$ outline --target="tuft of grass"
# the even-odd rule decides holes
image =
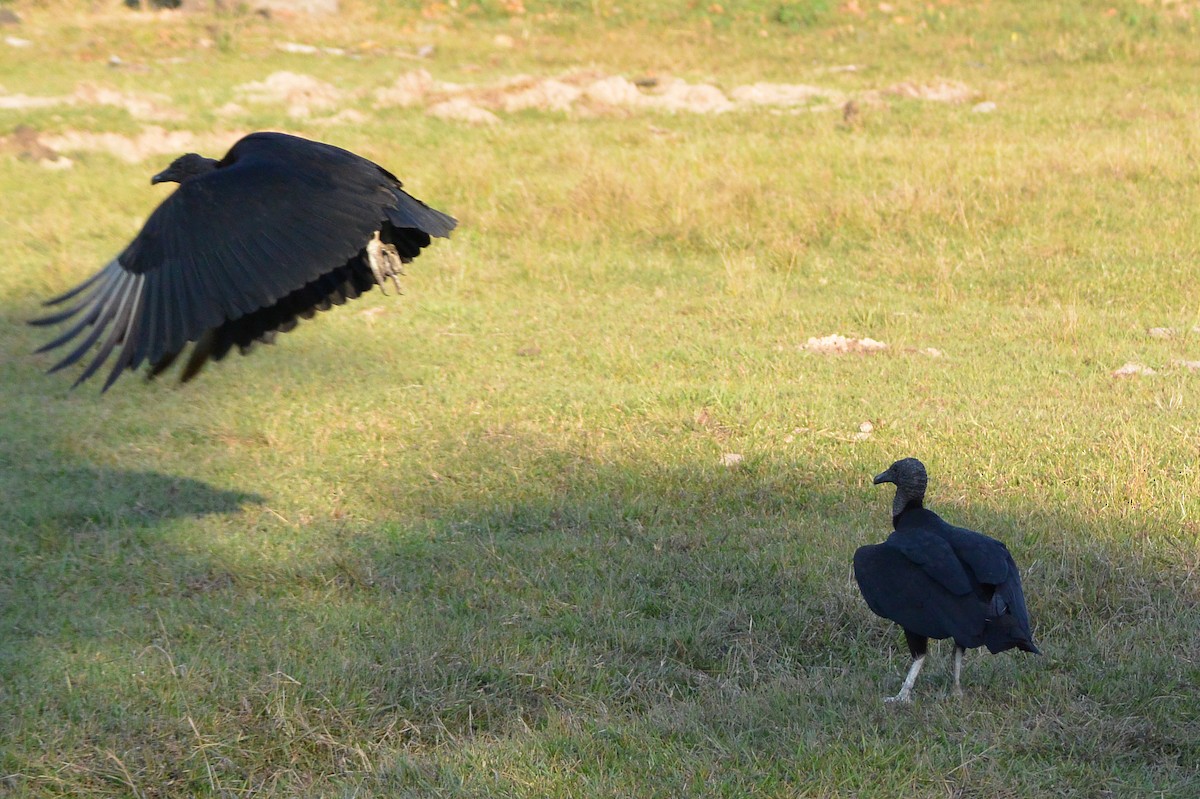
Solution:
[[[1193,5],[988,3],[792,4],[373,3],[348,1],[332,21],[241,13],[131,15],[121,7],[15,2],[32,49],[0,49],[5,92],[68,95],[80,82],[165,96],[182,115],[161,125],[199,133],[273,126],[352,148],[396,171],[414,194],[460,218],[460,229],[413,262],[403,298],[372,295],[305,324],[270,348],[220,364],[186,387],[127,377],[104,396],[42,372],[36,302],[82,279],[121,249],[164,193],[145,183],[171,156],[130,164],[103,153],[71,153],[73,168],[54,172],[0,147],[0,563],[0,784],[10,796],[1196,796],[1199,785],[1200,374],[1176,363],[1197,359],[1200,235]],[[911,707],[885,707],[908,662],[899,631],[868,612],[849,574],[853,549],[887,535],[889,498],[868,477],[906,454],[930,465],[932,508],[1006,541],[1021,565],[1042,657],[969,655],[962,701],[949,698],[948,650],[926,668]],[[488,130],[437,120],[416,109],[373,109],[370,94],[417,65],[448,81],[478,82],[520,73],[549,77],[577,67],[630,76],[671,74],[728,88],[748,82],[808,82],[857,97],[896,85],[962,81],[996,111],[883,94],[849,123],[840,113],[510,115]],[[336,84],[365,121],[332,126],[263,104],[230,122],[216,113],[244,83],[287,68]],[[120,109],[79,104],[0,113],[0,129],[137,133],[148,124]],[[877,355],[822,356],[802,349],[806,339],[835,332],[887,342]],[[281,53],[282,40],[345,49],[347,56]],[[1154,367],[1154,375],[1115,379],[1111,372],[1130,360]],[[804,24],[773,22],[785,6]],[[407,58],[432,43],[433,60]]]

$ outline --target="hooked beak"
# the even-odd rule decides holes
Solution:
[[[155,175],[151,179],[151,186],[159,183],[168,182],[172,179],[169,174],[170,170],[169,168]]]
[[[891,470],[891,468],[877,475],[873,479],[873,484],[878,485],[884,483],[895,482]]]

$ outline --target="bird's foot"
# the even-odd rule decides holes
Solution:
[[[883,701],[886,703],[909,704],[912,702],[910,694],[902,691],[902,692],[894,696],[885,697]]]
[[[385,281],[390,279],[396,290],[397,294],[402,294],[401,286],[397,276],[404,276],[403,261],[394,245],[382,242],[378,230],[372,240],[368,242],[366,246],[367,260],[382,293],[386,296],[387,292]]]
[[[964,694],[962,688],[956,685],[951,689],[952,696],[957,699],[962,699]]]

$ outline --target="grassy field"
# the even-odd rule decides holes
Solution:
[[[697,3],[378,3],[347,0],[334,22],[238,14],[145,15],[53,1],[11,4],[23,21],[0,32],[33,44],[0,46],[0,96],[66,97],[83,85],[159,98],[158,119],[89,101],[0,110],[0,136],[27,124],[46,136],[92,131],[132,136],[151,124],[211,138],[216,156],[243,130],[282,129],[349,147],[390,167],[416,196],[459,217],[461,228],[412,264],[404,298],[371,296],[304,325],[272,348],[225,362],[186,386],[127,377],[103,397],[30,354],[46,337],[26,324],[44,298],[91,274],[126,243],[167,189],[146,185],[174,154],[128,162],[103,151],[63,151],[74,166],[52,171],[9,141],[0,150],[0,794],[15,796],[882,797],[1197,797],[1200,787],[1200,370],[1200,205],[1200,6],[1192,2]],[[909,707],[884,706],[909,664],[900,630],[869,613],[849,573],[853,549],[887,535],[892,488],[872,488],[870,476],[910,454],[930,466],[930,507],[1006,541],[1022,568],[1041,656],[969,654],[961,701],[949,697],[949,646],[936,648]],[[636,110],[506,113],[491,127],[438,119],[421,107],[376,108],[371,93],[418,67],[445,81],[482,83],[520,74],[670,75],[723,88],[758,82],[813,83],[855,100],[859,112],[752,109],[717,115]],[[280,104],[244,102],[234,87],[281,70],[315,76],[345,93],[329,113],[294,118]],[[824,355],[803,349],[808,338],[837,333],[887,342],[879,354]],[[939,102],[886,89],[944,82],[970,88],[962,102]],[[344,49],[344,53],[283,53],[281,41]],[[1154,372],[1114,377],[1130,361]]]

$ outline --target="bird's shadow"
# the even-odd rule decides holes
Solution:
[[[0,490],[6,499],[0,518],[7,517],[10,531],[16,523],[23,527],[55,531],[64,536],[88,527],[122,528],[150,526],[173,519],[237,512],[247,504],[261,504],[265,499],[254,493],[217,488],[199,480],[151,471],[129,470],[91,466],[36,463],[27,465],[9,463],[0,476]]]

